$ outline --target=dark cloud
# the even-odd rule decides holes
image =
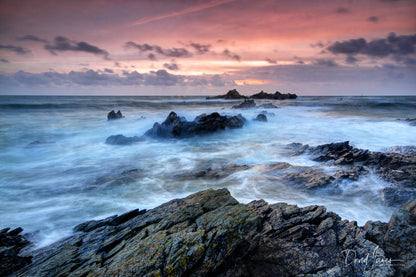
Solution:
[[[177,71],[175,70],[179,70],[179,66],[174,62],[170,63],[172,64],[165,63],[164,66],[166,68],[170,70]]]
[[[30,50],[19,46],[9,45],[0,45],[0,50],[6,50],[14,52],[17,54],[22,55],[27,54],[32,52]]]
[[[377,16],[371,16],[367,18],[367,21],[371,22],[376,23],[380,20],[379,19]]]
[[[0,58],[0,62],[4,63],[8,63],[10,62],[6,59],[2,58]]]
[[[344,7],[341,7],[337,9],[336,12],[336,13],[341,14],[345,14],[350,13],[350,10]]]
[[[148,58],[153,61],[156,61],[157,60],[156,56],[152,53],[150,53],[149,55],[148,53]]]
[[[386,39],[377,39],[367,42],[364,38],[354,39],[347,41],[340,42],[336,42],[329,46],[327,50],[334,54],[356,55],[357,54],[368,55],[366,56],[381,58],[386,57],[390,55],[399,56],[404,56],[415,53],[416,35],[404,35],[398,36],[394,33],[390,33]]]
[[[277,64],[277,60],[268,58],[265,58],[266,61],[271,64]]]
[[[183,48],[178,48],[164,49],[160,46],[156,45],[142,44],[137,44],[131,41],[130,41],[125,44],[126,49],[127,48],[132,48],[137,49],[141,52],[146,52],[150,51],[154,52],[148,55],[149,59],[154,60],[156,59],[155,55],[154,53],[161,55],[167,57],[178,58],[187,57],[191,57],[192,55],[187,49]]]
[[[104,71],[106,73],[113,73],[115,72],[111,69],[105,68]]]
[[[231,52],[227,49],[225,49],[222,54],[225,56],[230,58],[239,62],[241,61],[241,57],[238,55]]]
[[[351,64],[353,64],[357,62],[358,60],[358,59],[351,55],[348,55],[346,58],[346,63]]]
[[[114,62],[114,66],[118,67],[122,67],[121,66],[119,62]]]
[[[45,43],[49,43],[49,41],[45,39],[43,39],[33,35],[26,35],[24,36],[18,37],[17,40],[20,41],[32,41]]]
[[[213,47],[209,44],[204,44],[194,43],[192,42],[188,45],[193,48],[197,51],[198,54],[204,54],[210,51],[210,48]]]
[[[311,47],[313,48],[318,47],[319,48],[323,48],[325,45],[320,41],[314,44],[310,44]]]
[[[324,66],[333,67],[337,66],[336,62],[334,60],[330,59],[317,59],[314,63],[315,65],[319,65]]]
[[[65,37],[59,36],[54,39],[54,43],[52,44],[47,44],[43,47],[47,50],[52,54],[56,55],[56,52],[72,51],[79,52],[84,52],[102,56],[106,59],[108,59],[109,53],[106,51],[96,46],[89,44],[86,42],[78,42],[70,40]]]
[[[227,80],[227,75],[213,75],[191,76],[179,75],[171,74],[164,69],[141,74],[136,71],[130,71],[125,70],[120,74],[112,73],[107,69],[95,71],[90,69],[85,71],[72,71],[68,73],[47,72],[39,73],[32,73],[20,71],[11,75],[0,75],[0,81],[5,85],[17,87],[34,87],[39,86],[43,87],[54,86],[100,86],[104,87],[113,86],[202,86],[217,86],[235,85],[234,81]]]

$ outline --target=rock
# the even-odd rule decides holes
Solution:
[[[416,199],[416,188],[391,187],[386,187],[381,190],[381,199],[384,205],[388,206],[397,207],[398,207],[404,204],[402,203],[407,203],[414,199]]]
[[[394,146],[387,149],[386,150],[387,153],[391,153],[408,154],[416,154],[416,146]]]
[[[229,100],[236,99],[244,99],[248,97],[241,95],[240,95],[238,91],[235,89],[228,91],[227,94],[223,95],[214,96],[210,97],[206,97],[206,99],[225,99]]]
[[[24,230],[20,227],[10,231],[10,228],[7,228],[0,230],[0,276],[6,276],[22,268],[26,265],[31,263],[31,257],[27,256],[23,257],[18,255],[21,250],[26,246],[31,243],[25,239],[27,238],[19,234]]]
[[[314,168],[303,168],[305,169],[300,168],[301,172],[291,173],[286,174],[282,176],[283,181],[299,188],[307,190],[310,190],[324,187],[330,184],[335,178],[322,172],[321,170]]]
[[[148,130],[145,134],[145,136],[155,138],[184,138],[207,134],[221,130],[229,129],[242,128],[245,120],[241,115],[229,117],[227,116],[222,116],[215,112],[209,115],[203,114],[195,118],[195,120],[191,122],[177,116],[176,112],[171,112],[165,121],[161,124],[155,123],[152,129]]]
[[[235,105],[231,108],[238,109],[244,109],[255,108],[256,106],[255,102],[253,101],[255,100],[247,100],[246,98],[246,100],[238,105]]]
[[[113,110],[111,111],[107,114],[107,119],[110,120],[119,119],[124,117],[119,109],[117,112],[117,113]]]
[[[263,91],[262,91],[258,93],[250,96],[249,98],[256,99],[268,99],[279,100],[292,99],[296,99],[297,97],[297,95],[288,93],[289,94],[282,94],[279,92],[277,90],[275,94],[273,94],[267,93]]]
[[[206,179],[219,179],[224,178],[236,172],[250,169],[250,166],[246,165],[230,164],[225,165],[221,165],[217,167],[210,167],[197,169],[197,170],[181,172],[173,176],[175,180],[183,180]]]
[[[275,113],[266,111],[267,110],[263,110],[259,113],[266,115],[267,117],[267,115],[270,116],[275,116]]]
[[[270,109],[274,109],[279,108],[273,104],[269,103],[266,104],[263,104],[257,107],[260,107],[258,108]]]
[[[393,214],[388,224],[384,239],[382,246],[387,255],[393,260],[392,262],[397,265],[396,270],[396,276],[416,276],[416,203],[416,199],[410,203],[402,206],[402,208]]]
[[[416,126],[416,118],[407,118],[403,120],[407,122],[411,125],[412,125]]]
[[[145,211],[134,210],[120,216],[115,216],[102,220],[86,222],[76,227],[76,234],[43,249],[28,251],[33,257],[32,262],[21,269],[12,268],[7,272],[20,276],[202,276],[411,276],[415,273],[416,235],[416,200],[395,213],[389,223],[369,222],[364,228],[358,227],[356,223],[343,220],[335,213],[327,212],[325,207],[315,205],[302,208],[284,203],[270,205],[263,200],[254,201],[248,204],[239,204],[226,189],[210,190],[195,193],[183,199],[175,199],[151,210]],[[2,230],[1,236],[9,230]],[[403,260],[400,264],[394,260]]]
[[[266,122],[268,121],[266,115],[262,114],[258,114],[256,118],[253,120],[257,121]]]
[[[130,145],[132,144],[144,140],[141,138],[136,136],[132,137],[127,137],[123,135],[119,134],[120,135],[114,135],[107,138],[105,142],[106,144],[115,145]]]

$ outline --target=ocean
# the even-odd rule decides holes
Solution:
[[[208,100],[200,96],[190,97],[76,96],[0,96],[0,229],[7,227],[22,227],[39,248],[71,234],[73,226],[88,220],[100,219],[134,209],[149,209],[175,198],[183,197],[200,190],[211,188],[228,188],[235,198],[244,203],[263,198],[270,203],[285,202],[301,206],[314,205],[325,205],[328,210],[338,213],[343,219],[354,220],[363,225],[368,220],[388,221],[395,208],[385,206],[380,199],[380,189],[389,185],[372,172],[356,181],[347,181],[340,184],[338,193],[322,190],[317,193],[309,193],[281,183],[271,174],[266,174],[269,165],[284,162],[297,166],[320,166],[306,155],[291,157],[287,152],[287,145],[294,142],[315,146],[326,143],[348,141],[355,147],[377,151],[383,151],[392,146],[416,145],[416,127],[400,119],[416,118],[416,97],[299,97],[295,100],[256,100],[257,104],[272,103],[280,108],[267,110],[268,123],[252,121],[264,108],[240,110],[230,108],[242,101]],[[128,146],[105,145],[106,138],[112,135],[141,136],[156,122],[162,122],[172,110],[190,120],[203,113],[219,112],[224,115],[236,115],[240,113],[248,120],[242,129],[225,130],[209,135],[178,140],[173,139],[161,140],[148,139]],[[208,168],[218,170],[225,166],[234,164],[250,166],[247,170],[238,170],[227,175],[214,178],[190,178],[194,173]],[[111,121],[107,121],[107,112],[121,110],[125,118]],[[328,166],[327,171],[335,170]]]

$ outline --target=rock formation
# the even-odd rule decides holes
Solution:
[[[230,90],[224,95],[220,95],[216,96],[206,97],[206,99],[225,99],[229,100],[236,99],[244,99],[248,97],[241,95],[240,94],[236,89],[232,89],[234,90]]]
[[[117,113],[113,110],[111,111],[107,114],[107,119],[110,120],[119,119],[124,117],[119,109],[117,112]]]
[[[231,108],[238,109],[244,109],[255,108],[256,106],[256,102],[255,104],[254,100],[246,100],[248,99],[245,100],[241,103],[237,105],[235,105]]]
[[[2,266],[0,275],[23,276],[296,276],[413,276],[416,269],[416,200],[404,206],[393,215],[389,223],[369,222],[363,227],[358,227],[356,223],[343,220],[336,214],[321,206],[299,207],[282,203],[272,205],[260,200],[245,204],[238,203],[226,189],[210,190],[195,193],[183,199],[176,199],[151,210],[134,210],[119,216],[113,216],[106,219],[86,222],[74,227],[75,234],[43,249],[25,251],[27,262],[23,268]],[[5,256],[1,256],[0,264],[4,265]],[[5,247],[2,239],[1,250]]]

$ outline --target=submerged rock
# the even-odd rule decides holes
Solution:
[[[264,114],[260,113],[260,115],[259,113],[255,119],[254,119],[255,121],[266,122],[268,121],[267,116]]]
[[[105,142],[106,144],[115,145],[130,145],[132,144],[143,140],[144,139],[136,136],[132,137],[127,137],[123,135],[119,134],[120,135],[114,135],[107,138]]]
[[[255,104],[254,100],[246,100],[248,99],[244,100],[245,101],[237,105],[235,105],[231,108],[238,109],[244,109],[255,108],[256,106],[256,102]]]
[[[260,107],[258,108],[271,109],[277,109],[278,107],[273,104],[269,103],[265,104],[263,104],[257,107]]]
[[[11,268],[9,272],[19,276],[228,276],[410,276],[415,273],[416,236],[416,201],[404,207],[394,214],[388,225],[380,222],[368,222],[364,228],[358,227],[356,223],[343,220],[336,214],[321,206],[310,206],[302,208],[284,203],[268,204],[264,200],[254,201],[248,204],[239,204],[226,189],[210,190],[195,193],[183,199],[176,199],[151,210],[143,211],[134,210],[120,216],[115,216],[102,220],[85,222],[75,227],[76,234],[47,247],[27,253],[33,255],[32,262],[21,269]]]
[[[117,113],[113,110],[111,111],[107,114],[107,119],[110,120],[119,119],[124,117],[119,109],[117,112]]]

